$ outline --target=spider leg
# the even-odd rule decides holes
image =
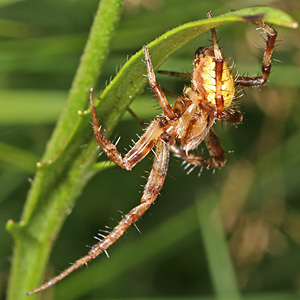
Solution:
[[[128,107],[127,110],[136,121],[144,128],[146,127],[146,123],[140,118],[138,116],[132,109]]]
[[[235,80],[236,87],[237,86],[261,86],[265,84],[269,76],[271,68],[271,59],[277,35],[277,32],[272,28],[266,24],[262,21],[252,21],[262,29],[267,35],[267,37],[266,50],[265,50],[262,62],[262,76],[238,76]]]
[[[188,153],[188,154],[175,145],[175,144],[171,146],[171,151],[177,156],[193,165],[206,167],[209,168],[219,168],[225,165],[226,160],[223,148],[216,134],[213,129],[210,129],[207,135],[204,140],[205,143],[211,157],[205,157],[194,155],[196,154]]]
[[[110,141],[100,132],[100,128],[98,122],[96,112],[93,101],[93,91],[91,88],[90,95],[90,104],[92,113],[94,134],[98,142],[109,158],[115,163],[119,165],[119,166],[128,170],[132,169],[133,167],[147,155],[154,146],[161,134],[164,128],[169,122],[163,117],[157,119],[152,122],[141,137],[135,144],[131,150],[123,157],[121,153],[117,149],[115,145]]]
[[[192,73],[188,73],[176,72],[172,71],[158,70],[157,72],[161,74],[169,75],[171,76],[190,79],[192,78]]]
[[[225,114],[224,119],[230,122],[231,123],[236,125],[241,123],[243,118],[243,116],[241,112],[232,108],[229,108],[225,110],[224,113]]]
[[[168,90],[164,88],[162,88],[162,90],[164,93],[164,94],[169,96],[175,99],[176,99],[180,96],[179,95]]]
[[[169,104],[162,90],[159,86],[156,81],[156,77],[154,71],[147,46],[143,47],[144,52],[147,69],[149,83],[162,108],[166,117],[171,120],[175,120],[180,116],[177,116],[174,112],[172,108]]]
[[[224,102],[222,88],[223,81],[222,83],[223,67],[224,59],[220,50],[217,39],[215,27],[211,29],[213,42],[215,61],[215,70],[216,78],[215,76],[216,84],[216,94],[215,98],[217,110],[217,117],[221,119],[224,115]],[[212,18],[212,14],[209,10],[207,14],[208,18]]]
[[[44,290],[52,286],[56,283],[60,281],[74,271],[98,256],[119,239],[129,227],[137,221],[148,209],[156,199],[163,185],[167,173],[169,158],[170,147],[169,144],[162,140],[158,140],[153,165],[141,199],[141,203],[132,209],[104,239],[93,246],[86,256],[81,258],[60,274],[47,282],[40,287],[27,293],[28,296]]]

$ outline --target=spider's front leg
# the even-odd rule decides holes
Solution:
[[[184,111],[185,108],[184,105],[178,110],[174,111],[170,105],[169,104],[162,90],[157,83],[154,71],[147,46],[144,46],[143,49],[145,57],[146,66],[147,66],[148,77],[149,83],[152,89],[162,108],[164,112],[164,114],[167,118],[169,120],[174,121],[180,117]]]
[[[166,122],[163,121],[163,118],[159,118],[153,121],[139,140],[135,144],[131,150],[123,157],[121,153],[117,149],[115,145],[111,142],[100,132],[100,128],[98,122],[93,100],[93,91],[91,88],[90,93],[90,104],[92,113],[94,134],[98,142],[107,155],[113,162],[117,164],[121,167],[128,170],[132,169],[135,165],[145,157],[154,146],[162,132],[164,128]]]
[[[253,21],[253,23],[257,25],[261,28],[262,28],[265,33],[267,33],[267,41],[262,63],[262,76],[240,76],[235,79],[235,82],[236,86],[261,86],[265,84],[268,79],[270,73],[271,67],[271,60],[277,34],[277,32],[272,28],[266,24],[262,21]]]

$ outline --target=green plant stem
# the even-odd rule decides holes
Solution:
[[[88,108],[88,96],[90,88],[94,87],[102,69],[109,51],[110,43],[120,18],[123,0],[101,0],[100,5],[92,26],[90,35],[85,48],[70,90],[68,100],[65,108],[59,120],[43,159],[44,161],[52,159],[58,150],[59,151],[73,130],[78,120],[78,111],[82,111]]]
[[[25,299],[27,291],[39,285],[48,260],[51,247],[65,218],[87,181],[94,172],[87,172],[95,158],[95,144],[85,148],[81,146],[86,142],[87,136],[91,137],[91,132],[87,126],[82,126],[81,137],[78,141],[69,147],[65,147],[65,143],[69,140],[78,121],[78,111],[87,108],[89,88],[94,86],[107,56],[111,39],[119,21],[122,9],[123,0],[102,0],[97,11],[87,44],[71,88],[67,104],[50,141],[43,159],[44,163],[40,164],[29,194],[20,223],[9,221],[7,228],[13,235],[15,239],[15,245],[12,264],[11,276],[9,280],[7,299],[14,300]],[[30,299],[36,299],[36,295]],[[85,136],[85,129],[88,130]]]

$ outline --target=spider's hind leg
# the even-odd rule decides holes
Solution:
[[[216,134],[213,129],[210,129],[207,135],[204,140],[204,141],[209,152],[209,157],[198,156],[192,153],[187,153],[175,145],[171,145],[171,151],[178,157],[191,164],[196,166],[200,166],[208,168],[219,168],[225,165],[226,160],[223,148]]]
[[[161,74],[163,74],[172,76],[176,77],[183,78],[191,79],[192,77],[192,73],[190,73],[176,72],[172,71],[158,70],[157,72]]]
[[[271,61],[273,50],[275,45],[275,41],[277,36],[277,32],[272,28],[263,22],[264,21],[255,20],[252,22],[257,25],[267,34],[267,38],[266,47],[263,57],[262,64],[262,75],[260,76],[240,76],[235,79],[235,85],[238,86],[261,86],[265,84],[268,79],[270,73],[271,67]]]

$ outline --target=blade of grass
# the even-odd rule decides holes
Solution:
[[[204,201],[203,199],[202,193],[197,196],[196,202],[197,206],[198,218],[206,252],[206,256],[208,261],[211,277],[216,295],[216,299],[224,300],[231,299],[241,299],[234,269],[227,244],[227,241],[218,206],[219,197],[212,192]]]

